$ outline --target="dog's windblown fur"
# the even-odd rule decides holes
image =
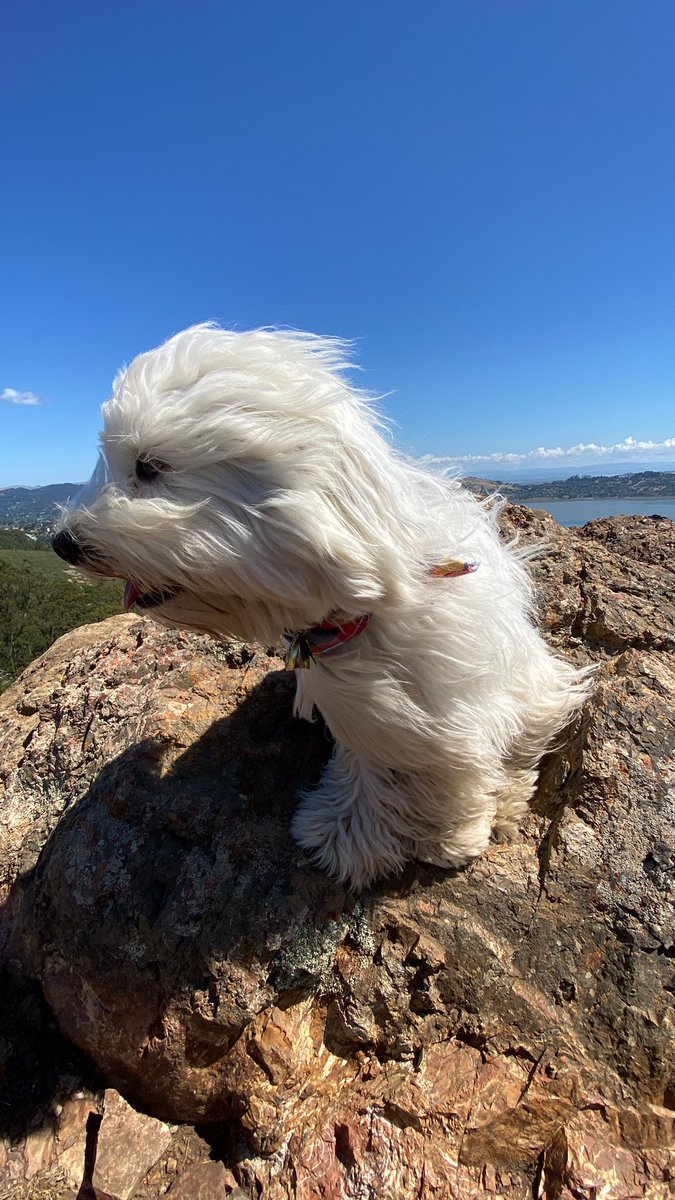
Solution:
[[[518,550],[499,540],[496,505],[481,504],[455,481],[433,476],[394,453],[367,398],[349,383],[343,343],[306,334],[268,330],[233,332],[203,324],[182,332],[154,351],[141,355],[115,380],[114,397],[105,404],[102,459],[87,490],[62,517],[55,548],[93,574],[127,577],[126,606],[137,603],[167,624],[267,643],[333,618],[336,623],[372,613],[361,635],[297,673],[296,712],[309,719],[319,709],[336,741],[334,752],[319,787],[303,796],[293,827],[296,840],[330,873],[356,889],[397,870],[412,857],[455,868],[485,849],[492,833],[511,832],[533,794],[539,757],[577,711],[589,687],[588,676],[552,654],[536,631],[532,608],[532,587]],[[480,570],[459,578],[434,578],[429,569],[450,557],[480,561]]]

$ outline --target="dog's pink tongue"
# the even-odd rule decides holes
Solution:
[[[125,585],[123,603],[124,610],[127,612],[133,607],[140,593],[132,581],[127,581]]]

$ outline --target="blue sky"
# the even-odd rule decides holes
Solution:
[[[283,324],[356,339],[364,386],[383,394],[402,450],[433,457],[457,456],[478,471],[476,456],[528,455],[527,464],[550,460],[531,451],[596,446],[557,457],[572,469],[597,457],[675,460],[675,301],[675,6],[671,0],[354,0],[231,0],[26,0],[3,8],[0,48],[1,129],[0,486],[83,479],[93,467],[100,408],[118,366],[187,324],[213,317],[229,325]],[[628,437],[658,448],[636,452]]]

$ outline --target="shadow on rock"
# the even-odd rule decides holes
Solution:
[[[219,1060],[254,1017],[272,1003],[289,1004],[317,987],[344,935],[352,900],[309,865],[290,837],[290,822],[300,788],[316,783],[331,748],[323,727],[295,721],[286,677],[275,673],[267,676],[230,715],[215,724],[166,769],[167,746],[157,739],[132,746],[101,771],[86,795],[65,814],[47,842],[35,868],[19,882],[23,895],[17,931],[22,959],[40,980],[62,1030],[81,1048],[94,1048],[110,1082],[156,1112],[166,1108],[167,1080],[157,1071],[158,1088],[139,1087],[133,1060],[152,1058],[165,1066],[180,1042],[187,1065],[202,1073]],[[171,1116],[180,1115],[171,1101]]]
[[[0,973],[0,1137],[19,1138],[42,1122],[45,1113],[56,1114],[67,1099],[83,1087],[93,1092],[102,1087],[102,1081],[88,1058],[62,1036],[37,984],[27,980],[9,964]]]

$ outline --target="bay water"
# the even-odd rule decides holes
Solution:
[[[546,500],[517,501],[533,509],[542,509],[550,513],[559,524],[566,526],[580,526],[593,519],[623,515],[659,515],[675,520],[675,497],[655,497],[640,499],[605,498],[601,499]]]

